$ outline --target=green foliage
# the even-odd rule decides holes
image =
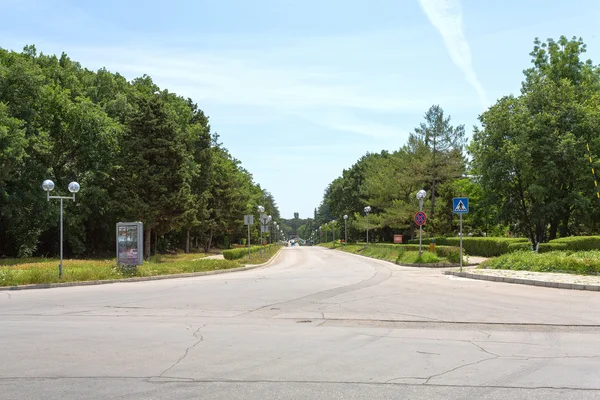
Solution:
[[[483,268],[498,269],[523,270],[541,272],[556,272],[593,275],[600,275],[600,251],[596,250],[578,252],[564,251],[553,251],[546,253],[537,254],[529,251],[520,251],[503,255],[486,261],[479,267]]]
[[[582,56],[586,49],[581,39],[561,37],[558,41],[549,39],[545,44],[536,39],[531,55],[533,67],[525,71],[525,79],[520,96],[506,96],[481,115],[482,130],[476,128],[470,150],[473,156],[472,169],[481,186],[487,202],[498,210],[498,219],[512,226],[514,232],[527,236],[534,245],[561,236],[599,229],[600,211],[593,196],[595,189],[585,154],[588,142],[594,156],[600,152],[600,141],[596,129],[600,107],[600,70],[589,61],[584,62]]]
[[[556,246],[561,246],[562,245],[565,250],[579,251],[586,250],[600,250],[600,236],[575,236],[573,237],[566,237],[553,240],[548,243],[548,244]]]
[[[247,247],[243,248],[239,248],[227,250],[223,250],[223,255],[226,260],[234,260],[241,259],[248,256],[248,248]],[[279,247],[279,245],[269,245],[265,246],[250,246],[250,254],[259,253],[262,247],[263,252],[267,251],[270,252]]]
[[[420,256],[418,252],[407,252],[403,254],[403,256],[396,261],[399,264],[434,264],[439,263],[445,261],[434,253],[429,252],[425,250]]]
[[[525,251],[532,251],[532,247],[531,243],[527,241],[528,242],[522,242],[510,243],[508,247],[508,252]]]
[[[435,251],[436,255],[440,257],[445,258],[451,263],[460,263],[460,248],[451,246],[436,246]],[[465,255],[466,251],[463,251],[463,256]]]
[[[484,237],[463,237],[463,248],[466,254],[473,256],[490,257],[494,257],[509,252],[509,246],[513,243],[518,243],[527,242],[527,239],[523,238],[506,238]],[[447,246],[460,246],[460,238],[456,237],[436,237],[435,240],[436,244]],[[414,242],[412,239],[410,242]]]
[[[272,195],[253,181],[252,175],[218,142],[218,135],[211,133],[208,118],[193,101],[161,89],[147,75],[129,81],[119,74],[102,69],[96,72],[87,70],[64,54],[60,56],[38,54],[34,46],[27,46],[21,54],[0,49],[0,228],[0,256],[54,255],[58,253],[58,208],[56,202],[48,202],[39,186],[44,179],[52,179],[57,186],[53,194],[65,196],[68,183],[75,180],[82,184],[76,202],[65,202],[65,255],[104,255],[113,253],[116,221],[137,220],[144,222],[147,255],[161,249],[201,247],[207,252],[215,243],[236,243],[247,235],[242,222],[243,214],[256,214],[256,206],[261,203],[275,219],[280,215]],[[258,242],[259,232],[256,224],[251,231],[252,242]]]

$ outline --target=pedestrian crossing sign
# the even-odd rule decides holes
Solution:
[[[453,212],[458,214],[467,213],[469,212],[469,199],[465,197],[460,197],[462,198],[454,198],[453,201]]]

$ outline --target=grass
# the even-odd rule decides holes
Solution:
[[[540,272],[550,272],[567,273],[587,275],[600,275],[600,250],[592,250],[575,252],[569,251],[554,251],[546,253],[536,253],[529,251],[520,251],[503,255],[499,257],[488,260],[481,264],[480,268],[516,270],[522,270]]]
[[[373,245],[368,247],[363,245],[349,244],[345,246],[337,244],[336,249],[356,254],[359,254],[370,257],[398,263],[399,264],[431,264],[448,262],[446,258],[439,257],[435,254],[424,250],[420,258],[418,251],[406,251],[400,246],[377,246]],[[332,248],[331,242],[329,243],[320,245],[323,247]]]
[[[237,268],[245,264],[258,264],[268,261],[276,252],[265,252],[262,258],[258,256],[234,261],[215,259],[202,259],[206,256],[201,253],[197,253],[170,255],[171,254],[153,256],[149,262],[145,262],[136,268],[117,267],[114,258],[108,259],[63,260],[63,279],[58,278],[58,260],[49,258],[7,259],[0,260],[0,287],[30,284],[107,280],[121,279],[133,277],[143,277],[208,271]]]

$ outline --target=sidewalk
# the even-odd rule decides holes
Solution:
[[[462,273],[454,268],[443,272],[447,275],[451,275],[465,278],[485,280],[545,287],[579,290],[600,291],[600,276],[592,276],[558,273],[549,273],[526,271],[503,270],[489,269],[464,268]]]

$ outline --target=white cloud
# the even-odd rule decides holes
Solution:
[[[432,24],[438,30],[442,37],[448,52],[453,62],[464,74],[467,81],[476,91],[483,106],[487,107],[488,103],[487,96],[472,66],[470,47],[463,30],[462,19],[462,12],[460,4],[458,0],[419,0],[419,3]]]

